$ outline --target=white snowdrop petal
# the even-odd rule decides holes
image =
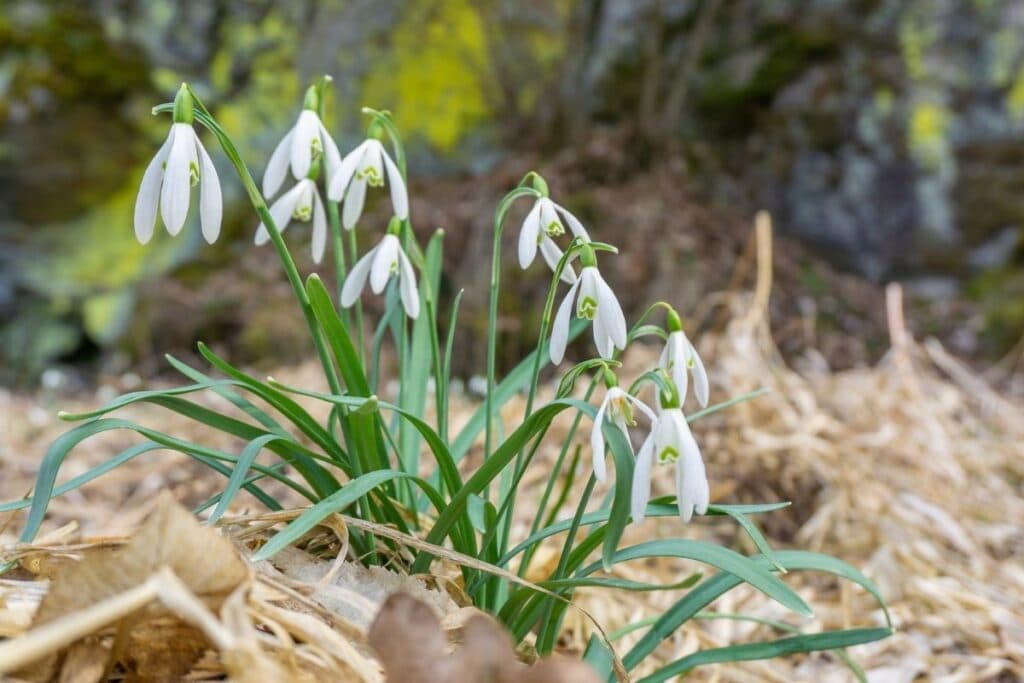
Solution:
[[[282,139],[275,148],[268,162],[263,179],[263,193],[265,198],[271,197],[279,191],[288,171],[290,162],[291,146],[294,130],[294,126]]]
[[[709,399],[709,382],[706,370],[701,359],[694,346],[687,339],[687,343],[693,362],[692,372],[694,381],[694,392],[697,399],[702,408],[707,406]]]
[[[552,327],[549,351],[553,365],[558,365],[563,360],[568,340],[569,328],[574,301],[578,289],[582,285],[579,279],[569,290],[559,307]]]
[[[342,220],[343,226],[346,230],[350,230],[354,228],[362,214],[364,207],[367,183],[365,179],[361,178],[354,178],[350,184],[344,199]]]
[[[635,464],[631,490],[631,515],[634,523],[638,524],[644,521],[646,508],[651,494],[651,475],[655,446],[653,432],[643,443],[637,456]]]
[[[219,236],[222,220],[223,204],[220,184],[216,169],[209,155],[201,143],[197,135],[193,132],[194,141],[201,162],[200,181],[200,213],[201,231],[204,238],[208,243],[213,244]]]
[[[360,296],[368,278],[378,247],[372,249],[359,259],[349,272],[343,285],[340,300],[341,305],[346,308],[352,306]]]
[[[520,231],[518,245],[518,256],[519,264],[522,269],[528,268],[532,263],[536,256],[539,230],[540,230],[540,201],[537,201],[524,220]]]
[[[328,196],[329,200],[337,202],[341,201],[351,181],[356,170],[360,163],[365,152],[366,147],[369,141],[366,141],[358,146],[342,159],[341,163],[336,172],[331,176],[328,187]]]
[[[671,365],[671,376],[679,396],[680,403],[684,402],[688,389],[688,373],[685,350],[685,345],[683,339],[683,332],[677,331],[671,333],[666,348],[669,354]]]
[[[312,144],[319,136],[320,121],[316,113],[310,110],[303,110],[300,114],[297,122],[294,128],[290,148],[290,162],[292,173],[296,179],[304,179],[309,174],[312,158]]]
[[[614,293],[602,277],[598,273],[597,281],[599,309],[602,313],[605,321],[605,329],[615,346],[620,349],[625,349],[627,341],[627,330],[624,315],[620,305]]]
[[[160,201],[161,186],[164,174],[164,165],[168,156],[173,140],[175,130],[173,126],[168,136],[145,170],[137,195],[134,212],[134,227],[136,236],[140,243],[145,244],[150,240],[153,234]]]
[[[174,124],[175,132],[166,164],[160,202],[161,216],[170,235],[177,235],[183,226],[188,212],[191,191],[190,166],[194,153],[193,132],[188,124]]]
[[[407,189],[401,173],[399,169],[395,163],[385,151],[381,148],[380,152],[387,174],[390,194],[395,216],[402,220],[408,219],[409,209]]]
[[[675,471],[675,478],[678,512],[680,517],[683,522],[689,522],[692,518],[694,503],[691,492],[687,487],[684,462],[682,458],[676,462]]]
[[[312,255],[315,263],[319,264],[322,260],[326,249],[327,237],[327,222],[325,209],[318,191],[314,186],[313,191],[314,209],[313,214],[312,237]]]
[[[539,218],[541,230],[548,234],[549,227],[553,224],[556,224],[562,228],[560,232],[564,232],[564,227],[561,222],[555,209],[554,203],[549,198],[541,198],[538,202],[540,209]]]
[[[377,253],[374,260],[370,275],[371,290],[376,294],[381,294],[392,274],[392,264],[396,263],[400,249],[400,245],[396,236],[388,234],[382,240],[377,249]]]
[[[611,397],[611,390],[608,391],[599,407],[598,411],[593,420],[593,425],[591,433],[592,463],[594,475],[597,480],[602,483],[606,481],[605,452],[605,442],[603,432],[603,426],[605,413]]]
[[[304,185],[302,180],[290,190],[275,201],[269,209],[272,219],[279,232],[283,233],[290,223],[295,208],[300,198]],[[258,246],[264,244],[270,240],[269,232],[265,225],[261,222],[256,232],[255,242]]]
[[[552,202],[564,220],[568,225],[570,230],[574,236],[581,237],[588,242],[590,241],[589,234],[578,219],[573,214],[557,203]]]
[[[562,250],[556,245],[552,239],[545,235],[541,237],[540,250],[545,261],[554,273],[557,268],[563,254]],[[560,280],[565,283],[571,285],[576,282],[576,275],[571,264],[567,262],[560,275]]]
[[[319,122],[319,131],[324,153],[324,165],[326,172],[326,182],[328,186],[335,173],[341,168],[341,157],[337,146],[333,138],[322,122]]]
[[[418,318],[420,303],[415,273],[409,260],[400,248],[398,254],[400,269],[400,293],[404,309],[409,318],[414,319]]]

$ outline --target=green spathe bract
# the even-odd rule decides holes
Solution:
[[[438,311],[444,233],[437,231],[425,249],[419,245],[410,218],[393,218],[388,227],[417,271],[419,316],[410,322],[400,302],[396,277],[385,286],[386,312],[367,345],[361,308],[340,311],[336,303],[342,282],[359,257],[354,229],[343,240],[337,201],[328,202],[335,270],[330,286],[316,275],[302,278],[256,184],[227,133],[191,89],[184,85],[173,104],[162,104],[153,111],[191,117],[211,132],[236,170],[258,218],[264,223],[304,317],[324,375],[327,391],[296,387],[248,375],[201,343],[198,350],[211,369],[197,369],[171,357],[167,361],[190,382],[178,388],[129,393],[98,409],[61,418],[80,423],[54,442],[42,460],[33,497],[0,505],[0,511],[30,508],[20,540],[30,542],[39,531],[50,499],[88,483],[126,461],[158,451],[178,451],[204,464],[227,479],[223,491],[200,506],[215,523],[244,489],[273,511],[283,506],[262,487],[268,479],[280,482],[308,501],[310,506],[254,553],[254,561],[266,560],[285,547],[302,542],[310,530],[332,514],[343,513],[392,529],[411,543],[401,554],[394,534],[379,538],[352,525],[350,554],[360,561],[412,572],[429,572],[435,557],[461,558],[464,587],[474,604],[497,615],[518,640],[535,631],[539,654],[553,650],[576,589],[681,592],[668,611],[627,628],[646,630],[638,643],[625,653],[603,636],[593,637],[584,657],[606,678],[625,677],[691,618],[754,618],[707,611],[714,599],[746,583],[802,618],[812,610],[781,578],[794,570],[827,572],[865,588],[885,609],[877,589],[855,568],[821,554],[773,550],[752,517],[784,507],[786,503],[739,506],[710,504],[705,514],[735,519],[761,554],[752,557],[711,543],[672,537],[624,547],[619,544],[629,523],[634,451],[627,435],[607,422],[602,427],[616,481],[605,488],[587,470],[588,456],[572,445],[579,426],[597,412],[588,401],[599,380],[615,384],[616,359],[585,360],[561,374],[552,399],[539,390],[541,372],[549,362],[548,337],[559,282],[575,277],[574,259],[593,265],[596,251],[615,253],[615,248],[579,234],[569,238],[551,277],[536,348],[502,380],[497,377],[497,314],[501,291],[501,238],[510,210],[521,199],[548,198],[549,186],[539,174],[531,172],[500,201],[495,212],[488,309],[486,394],[479,408],[456,434],[450,434],[448,385],[460,294],[455,297],[447,330],[439,328]],[[794,625],[760,621],[786,634],[775,640],[702,650],[663,667],[641,680],[662,681],[703,664],[763,658],[824,649],[837,650],[857,676],[864,675],[841,648],[886,637],[891,629],[886,612],[886,626],[806,634]],[[523,480],[556,417],[571,413],[573,421],[549,474],[528,532],[517,538],[512,523]],[[245,443],[236,453],[223,451],[110,415],[134,403],[151,403]],[[135,432],[144,440],[64,484],[56,484],[61,465],[81,441],[112,430]],[[707,579],[700,572],[665,586],[615,577],[617,564],[655,557],[686,557],[713,572]],[[369,134],[389,146],[405,181],[407,157],[389,112],[366,109]],[[648,319],[664,308],[669,331],[681,329],[680,317],[670,305],[658,301],[629,329],[629,342],[646,335],[664,340],[668,332]],[[538,585],[525,580],[537,551],[545,542],[561,546],[556,568]],[[671,377],[652,368],[628,389],[634,395],[648,385],[673,405],[679,404]],[[395,404],[378,398],[383,350],[395,357],[399,392]],[[524,390],[527,396],[523,413],[507,428],[500,419],[502,407]],[[213,393],[233,405],[232,416],[196,402],[194,394]],[[674,498],[649,502],[647,517],[676,517]],[[688,416],[689,422],[765,392],[759,391],[718,403]],[[328,78],[309,89],[304,106],[322,110]],[[459,470],[460,460],[481,444],[484,458],[475,470]],[[319,422],[299,399],[326,403],[330,417]],[[574,319],[567,336],[574,340],[589,324]],[[590,380],[582,401],[571,394],[582,377]]]

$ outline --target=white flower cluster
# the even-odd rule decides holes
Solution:
[[[373,292],[380,295],[392,277],[397,278],[400,299],[408,317],[418,318],[420,305],[415,272],[401,240],[410,209],[403,173],[380,141],[371,136],[344,157],[319,117],[320,90],[311,85],[299,118],[273,151],[263,177],[263,194],[270,198],[278,193],[290,173],[296,183],[269,206],[269,214],[281,234],[293,221],[312,222],[312,248],[314,261],[321,262],[326,249],[328,230],[327,212],[317,183],[322,169],[328,200],[342,205],[341,225],[351,231],[362,216],[367,188],[389,186],[394,217],[380,242],[351,266],[340,292],[341,306],[350,307],[359,299],[368,281]],[[650,421],[650,429],[637,454],[632,485],[632,515],[635,522],[642,522],[650,496],[653,464],[676,464],[677,507],[683,520],[705,513],[709,504],[709,489],[702,456],[681,407],[691,384],[698,404],[706,407],[710,393],[706,371],[695,348],[683,331],[678,315],[669,308],[667,340],[658,364],[662,382],[657,413],[635,396],[619,388],[613,374],[605,367],[606,393],[595,416],[591,440],[595,478],[606,480],[604,427],[606,422],[622,432],[628,442],[635,407]],[[531,265],[539,251],[547,264],[569,288],[552,323],[549,354],[556,366],[564,359],[572,315],[591,322],[594,342],[600,356],[609,359],[627,346],[628,332],[620,302],[597,268],[596,247],[583,225],[572,213],[549,198],[545,181],[535,174],[535,203],[523,222],[518,241],[518,262],[524,270]],[[135,233],[142,244],[151,240],[158,212],[171,236],[179,233],[187,217],[192,186],[200,185],[200,220],[203,237],[211,243],[219,236],[222,213],[222,196],[216,169],[193,128],[192,92],[184,84],[175,98],[173,123],[168,138],[145,170],[135,206]],[[566,225],[575,241],[572,257],[562,264],[565,254],[554,239],[567,234]],[[255,233],[256,245],[272,240],[271,230],[261,221]],[[571,262],[577,257],[582,265],[578,275]]]

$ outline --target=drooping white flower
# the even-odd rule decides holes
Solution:
[[[682,330],[678,329],[670,332],[659,361],[659,367],[668,373],[674,382],[679,393],[680,402],[685,399],[688,386],[688,373],[692,373],[694,384],[694,393],[701,407],[706,407],[709,399],[709,385],[707,373],[698,353],[693,345]]]
[[[389,233],[384,236],[380,243],[362,257],[353,267],[345,279],[340,298],[342,306],[349,307],[359,298],[369,279],[371,290],[376,294],[380,294],[392,276],[398,277],[401,300],[407,315],[413,319],[417,318],[419,311],[419,298],[415,275],[411,264],[404,252],[397,236]]]
[[[341,158],[337,146],[315,111],[307,108],[301,112],[296,123],[278,144],[271,156],[263,177],[263,193],[265,197],[271,197],[279,191],[290,169],[292,174],[297,181],[307,178],[314,162],[323,155],[328,180],[341,164]]]
[[[380,187],[384,186],[386,173],[395,217],[403,220],[408,217],[408,197],[406,187],[400,171],[379,140],[368,139],[346,155],[335,172],[331,174],[328,189],[328,198],[339,203],[344,199],[342,222],[346,229],[351,229],[355,226],[363,211],[367,186]]]
[[[595,416],[591,436],[591,443],[593,458],[593,469],[596,479],[601,482],[606,481],[605,452],[605,441],[602,429],[605,417],[622,432],[628,442],[629,436],[627,425],[635,424],[633,417],[633,405],[637,408],[653,422],[657,419],[654,413],[645,403],[615,385],[608,388]]]
[[[308,178],[303,178],[290,190],[277,199],[269,208],[274,223],[282,234],[293,219],[304,222],[312,221],[312,254],[316,264],[321,261],[325,251],[327,239],[327,222],[324,206],[315,182]],[[270,235],[265,225],[261,221],[255,235],[255,243],[260,246],[270,240]]]
[[[144,245],[152,238],[158,210],[166,228],[171,235],[177,235],[183,226],[190,206],[191,187],[200,184],[200,219],[202,233],[207,242],[213,243],[219,235],[222,216],[222,196],[218,176],[212,161],[190,123],[177,122],[172,124],[168,137],[146,169],[137,195],[134,213],[134,226],[136,237]]]
[[[662,409],[638,454],[634,470],[631,498],[631,513],[635,524],[643,521],[647,504],[650,499],[652,470],[654,464],[675,464],[675,473],[677,502],[680,518],[685,522],[690,521],[694,512],[705,514],[709,504],[709,488],[704,463],[699,449],[681,409],[676,407]]]
[[[576,317],[591,319],[595,344],[601,356],[610,359],[615,348],[624,349],[627,341],[627,332],[625,320],[621,307],[614,293],[604,280],[596,267],[591,265],[583,268],[578,279],[572,286],[558,309],[552,328],[550,346],[550,356],[553,364],[558,365],[562,361],[568,340],[570,322],[574,301]]]
[[[552,238],[564,234],[565,230],[562,217],[568,225],[573,234],[589,242],[589,235],[578,219],[565,209],[546,197],[539,197],[525,219],[520,232],[518,246],[518,257],[521,268],[527,269],[534,261],[539,246],[542,255],[551,269],[555,270],[563,252],[557,247]],[[569,284],[573,284],[576,278],[574,270],[567,265],[560,278]]]

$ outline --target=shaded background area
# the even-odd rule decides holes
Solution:
[[[414,225],[422,235],[446,228],[446,295],[466,287],[461,348],[485,326],[484,285],[494,204],[525,171],[535,167],[548,177],[554,193],[600,237],[624,249],[606,268],[635,312],[653,298],[668,298],[699,323],[708,320],[706,294],[724,288],[748,241],[749,218],[758,207],[771,210],[783,239],[777,247],[777,335],[783,351],[820,347],[834,368],[869,360],[885,346],[879,283],[900,278],[914,297],[912,324],[920,333],[937,334],[959,353],[992,357],[1008,351],[1024,331],[1024,3],[1017,0],[782,0],[768,4],[753,0],[400,0],[148,2],[10,0],[0,12],[0,382],[31,385],[47,367],[155,370],[163,353],[189,350],[197,339],[225,340],[237,362],[300,360],[308,352],[272,252],[250,246],[256,222],[222,155],[213,154],[224,183],[226,240],[203,248],[197,229],[141,247],[133,239],[130,213],[141,172],[166,132],[167,121],[148,115],[183,80],[191,81],[236,140],[258,178],[271,149],[294,119],[305,84],[323,72],[336,78],[327,117],[344,152],[360,140],[362,105],[391,109],[410,147]],[[503,301],[503,348],[511,362],[537,333],[512,322],[521,311],[540,308],[543,285],[533,270],[523,275],[509,260],[505,282],[526,294]],[[375,195],[360,228],[367,244],[386,220],[387,203]],[[481,371],[484,361],[471,350],[461,358],[461,375]],[[306,230],[288,235],[301,259],[307,258]],[[521,214],[515,214],[505,237],[513,245]]]

